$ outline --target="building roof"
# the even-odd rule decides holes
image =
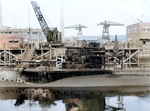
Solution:
[[[141,24],[144,25],[150,25],[150,22],[138,22],[140,23],[136,23],[126,26],[127,27],[131,27],[136,25],[136,26]]]

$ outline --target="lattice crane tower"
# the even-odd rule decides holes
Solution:
[[[31,1],[32,6],[34,11],[39,23],[46,38],[49,43],[61,43],[61,33],[56,29],[58,28],[54,28],[51,30],[47,24],[47,23],[41,11],[39,6],[38,5],[35,1]]]
[[[96,25],[99,25],[97,26],[103,25],[102,39],[102,42],[106,40],[110,40],[109,34],[109,30],[107,29],[111,26],[124,26],[124,24],[114,22],[110,21],[106,21],[102,22]]]
[[[78,25],[74,25],[65,27],[65,29],[75,28],[77,31],[78,29],[77,36],[81,35],[79,36],[83,36],[82,32],[82,28],[87,28],[87,27],[80,24],[76,24]]]

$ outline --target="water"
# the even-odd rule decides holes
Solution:
[[[97,88],[0,88],[0,111],[150,111],[150,92],[147,87],[136,87],[138,88],[133,87],[127,88],[129,87],[123,88],[101,88],[95,87]],[[123,91],[120,89],[124,89]]]

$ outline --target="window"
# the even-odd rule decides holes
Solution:
[[[143,28],[143,32],[146,32],[146,28]]]
[[[137,28],[139,27],[136,26],[134,26],[132,27],[127,30],[128,32],[128,34],[137,33]]]
[[[143,27],[143,32],[150,32],[150,27]]]
[[[134,28],[134,33],[138,32],[137,31],[137,27]]]
[[[15,41],[9,41],[9,43],[13,43]]]
[[[128,34],[130,34],[130,29],[128,29]]]
[[[150,31],[150,28],[147,28],[147,31]]]
[[[38,34],[38,32],[32,32],[32,34]]]
[[[13,41],[16,43],[18,43],[18,41]]]

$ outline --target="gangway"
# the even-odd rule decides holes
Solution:
[[[23,55],[21,59],[21,61],[30,61],[32,58],[33,54],[35,50],[35,47],[33,46],[34,47],[28,46]]]
[[[32,47],[33,46],[28,46],[23,54],[23,56],[21,58],[20,64],[17,65],[15,69],[20,72],[22,71],[29,66],[28,62],[25,61],[31,61],[32,58],[35,51],[35,47],[34,46]]]

